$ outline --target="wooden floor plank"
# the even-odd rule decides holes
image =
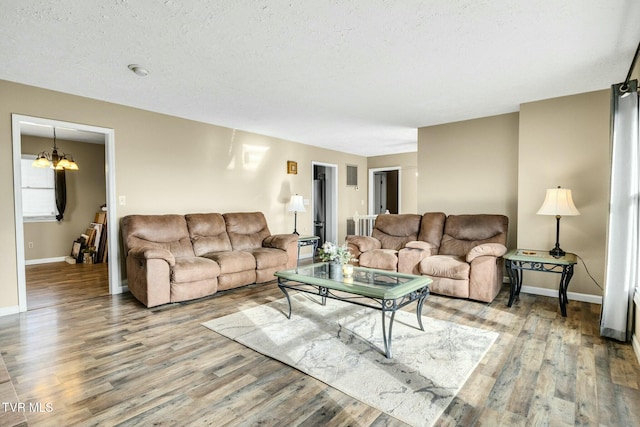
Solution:
[[[403,422],[368,406],[288,366],[253,351],[203,327],[200,323],[283,297],[275,283],[248,286],[194,301],[147,309],[129,294],[108,295],[107,265],[59,264],[27,266],[29,312],[0,318],[0,352],[19,401],[51,405],[52,411],[23,413],[30,426],[67,425],[177,426],[182,425],[318,425],[403,426]],[[430,295],[424,307],[424,315],[499,333],[498,339],[435,425],[439,426],[564,425],[640,426],[640,366],[630,345],[599,337],[599,305],[570,301],[567,318],[561,316],[556,298],[523,294],[511,308],[505,306],[509,294],[506,286],[491,304]]]

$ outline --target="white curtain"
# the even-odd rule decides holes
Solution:
[[[639,187],[639,119],[637,81],[630,81],[626,92],[621,91],[622,84],[612,86],[611,120],[612,130],[612,157],[610,199],[605,286],[600,325],[600,335],[622,341],[631,340],[633,309],[633,295],[638,285],[639,239]]]

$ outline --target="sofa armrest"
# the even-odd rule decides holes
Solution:
[[[147,247],[138,247],[130,250],[128,255],[136,259],[141,260],[157,259],[164,260],[172,267],[175,266],[175,258],[173,254],[168,250],[159,248]]]
[[[279,234],[277,235],[271,235],[266,237],[263,241],[263,247],[273,248],[282,250],[286,252],[288,257],[287,261],[286,268],[292,268],[296,266],[298,257],[298,240],[299,236],[295,234]]]
[[[286,251],[291,244],[297,242],[298,236],[294,234],[280,234],[276,235],[271,235],[266,237],[263,241],[263,247],[274,248],[284,250]]]
[[[409,274],[421,274],[419,270],[419,264],[423,259],[433,255],[437,255],[438,247],[431,243],[423,241],[411,241],[406,243],[404,248],[399,251],[398,256],[398,272]]]
[[[469,251],[466,257],[466,262],[470,263],[476,258],[482,256],[502,257],[506,253],[507,249],[504,245],[497,243],[487,243],[476,246]]]

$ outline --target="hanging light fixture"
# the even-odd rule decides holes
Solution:
[[[36,159],[32,164],[32,167],[45,168],[50,167],[56,170],[78,170],[79,168],[75,162],[72,155],[62,152],[58,152],[58,148],[56,142],[56,130],[54,126],[53,131],[53,145],[51,155],[47,152],[43,151],[39,153]]]

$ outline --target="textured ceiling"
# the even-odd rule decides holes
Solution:
[[[22,83],[366,156],[415,151],[418,127],[517,111],[521,103],[607,88],[625,78],[640,37],[640,3],[636,0],[435,0],[351,0],[266,1],[248,0],[155,0],[1,0],[0,9],[0,79]],[[149,76],[139,78],[126,67],[134,62],[149,69]]]

